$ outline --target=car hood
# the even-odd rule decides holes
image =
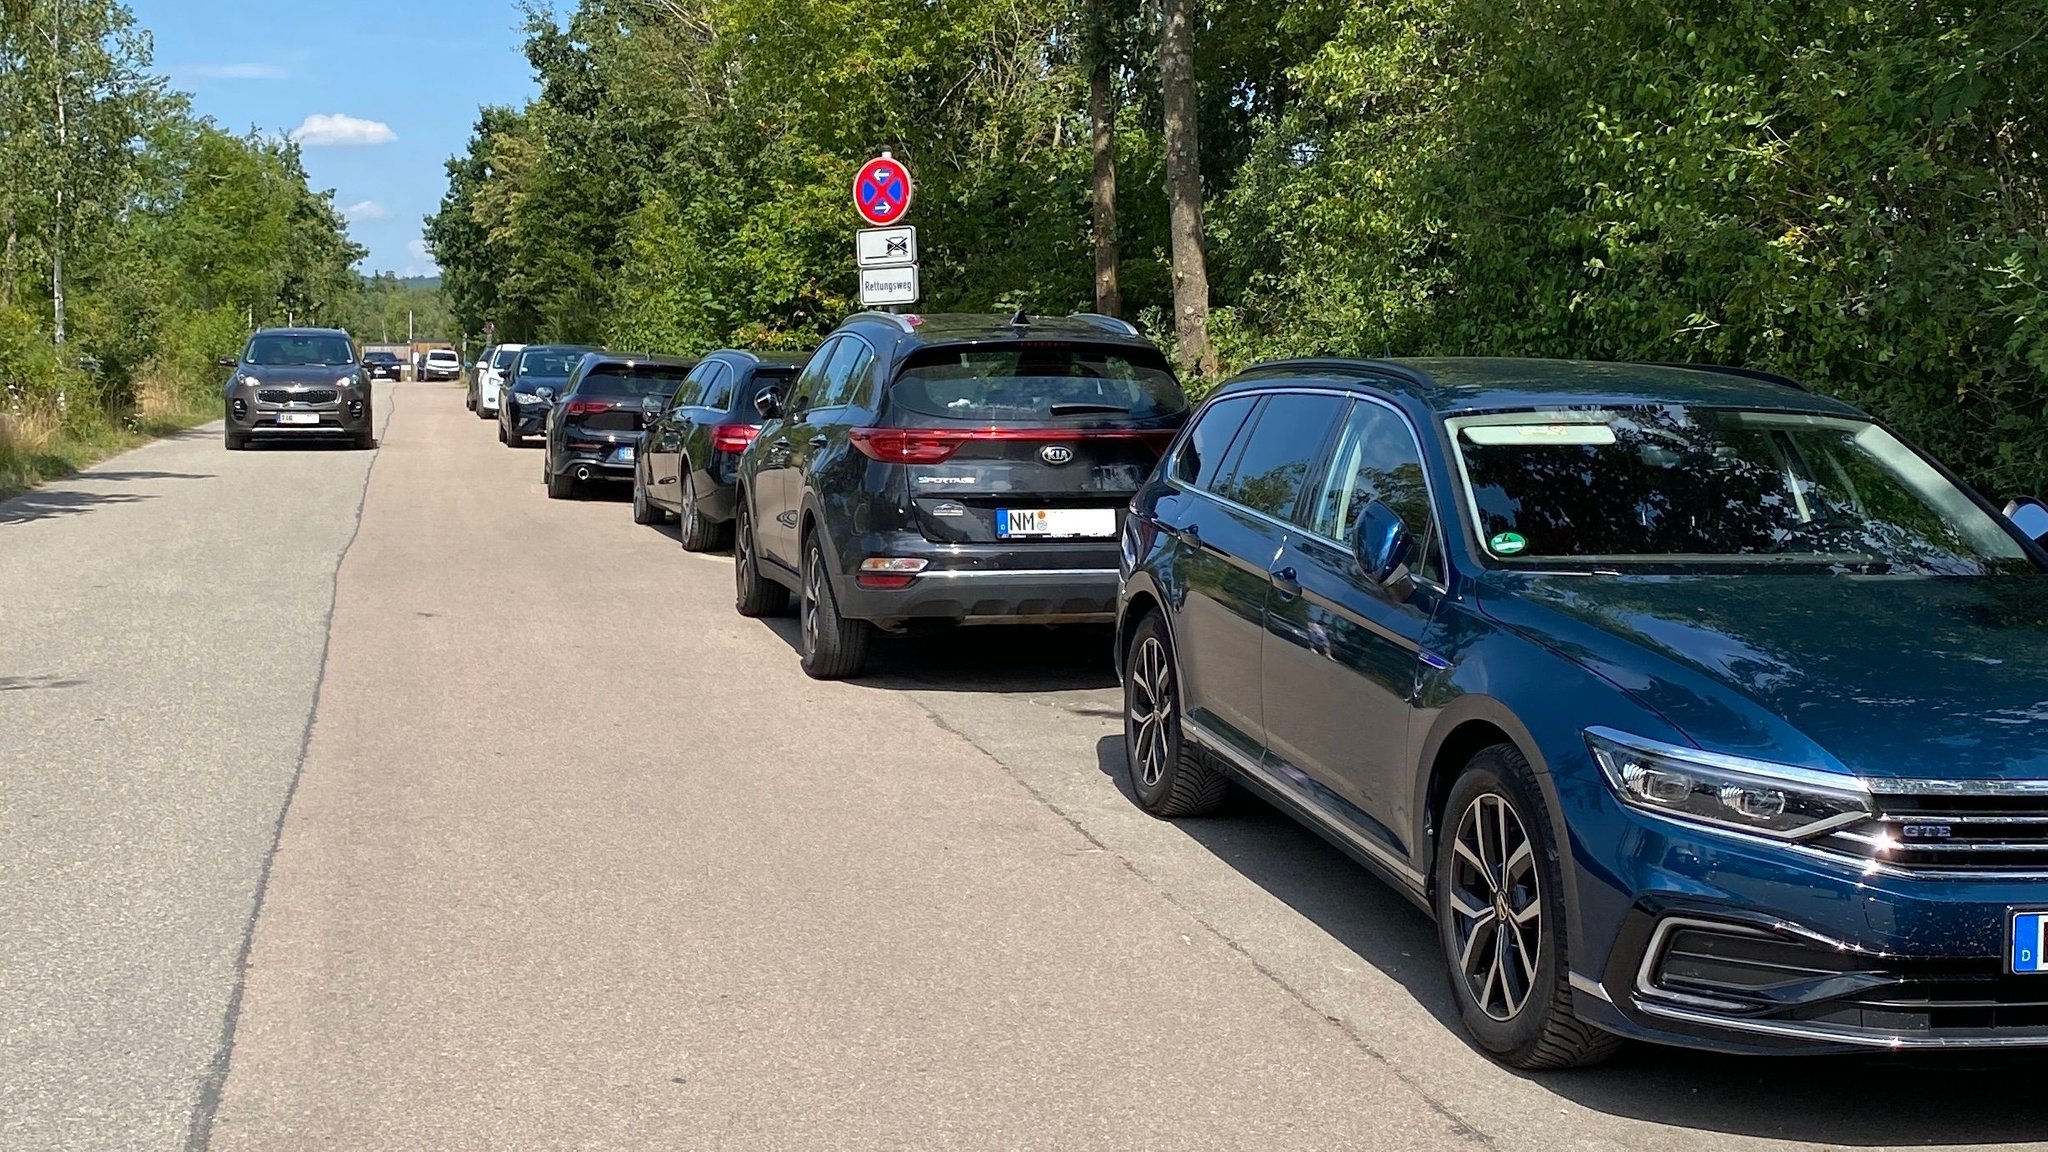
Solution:
[[[246,382],[246,378],[253,377],[266,386],[315,385],[334,388],[338,382],[354,377],[354,368],[346,365],[314,366],[279,366],[243,365],[237,382]]]
[[[1495,573],[1482,582],[1477,596],[1483,613],[1601,674],[1655,710],[1706,749],[1843,769],[1873,778],[2048,779],[2048,576],[1943,577],[1771,575],[1677,577],[1537,576]]]

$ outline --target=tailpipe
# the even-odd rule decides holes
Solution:
[[[579,482],[587,482],[591,480],[593,474],[591,468],[587,465],[581,465],[576,468],[574,475],[575,479]]]

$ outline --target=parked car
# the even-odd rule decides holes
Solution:
[[[362,367],[372,380],[381,379],[395,381],[401,380],[403,373],[403,363],[395,353],[380,350],[364,353]]]
[[[1288,362],[1255,368],[1211,397],[1137,496],[1124,533],[1118,636],[1127,759],[1136,801],[1165,817],[1210,811],[1235,779],[1347,850],[1433,916],[1463,1022],[1482,1049],[1518,1068],[1560,1067],[1597,1061],[1625,1037],[1727,1050],[1785,1052],[2048,1045],[2048,886],[2048,612],[2040,544],[1944,469],[1854,408],[1777,378],[1734,370],[1500,360]],[[2010,514],[2048,533],[2048,513],[2030,502]]]
[[[499,440],[511,447],[523,447],[527,437],[542,434],[547,414],[583,356],[600,350],[593,347],[578,345],[540,345],[522,348],[510,361],[498,398]]]
[[[241,356],[222,359],[221,365],[234,370],[225,387],[224,445],[230,452],[244,449],[252,439],[349,439],[359,448],[374,447],[372,384],[358,357],[353,339],[342,329],[261,329],[250,338]]]
[[[463,368],[460,355],[452,349],[431,349],[426,352],[421,362],[420,379],[426,381],[452,381],[460,378]]]
[[[467,406],[481,418],[490,419],[498,416],[502,386],[517,356],[527,346],[522,344],[501,344],[489,349],[479,362],[480,366],[471,378]]]
[[[1161,351],[1122,321],[1090,316],[1061,319],[972,315],[911,317],[864,312],[843,323],[804,366],[784,402],[762,401],[765,424],[741,460],[735,545],[737,608],[746,615],[772,614],[797,595],[802,666],[815,678],[859,675],[875,629],[901,631],[915,624],[1075,623],[1113,620],[1117,588],[1117,541],[1125,507],[1190,408]]]
[[[686,550],[703,551],[719,546],[732,528],[739,459],[763,423],[755,401],[765,391],[779,401],[809,354],[774,354],[725,349],[707,355],[670,398],[668,408],[643,436],[634,477],[633,512],[635,523],[650,524],[673,517],[679,520],[681,543]]]
[[[665,410],[672,395],[697,362],[678,358],[604,352],[584,355],[547,415],[542,476],[550,498],[561,499],[574,495],[577,485],[598,480],[631,481],[636,473],[636,458],[643,430],[652,426]]]

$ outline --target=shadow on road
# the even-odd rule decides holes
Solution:
[[[59,489],[55,490],[35,490],[0,504],[0,524],[22,523],[83,514],[104,506],[136,503],[157,498],[149,494],[85,492]]]
[[[1631,1043],[1609,1064],[1590,1070],[1526,1076],[1532,1083],[1586,1108],[1652,1123],[1774,1139],[1859,1146],[1920,1146],[2039,1141],[2048,1115],[2034,1087],[2048,1069],[2048,1055],[2006,1054],[1803,1057],[1734,1056]],[[1453,1036],[1464,1043],[1430,919],[1338,850],[1282,812],[1242,789],[1235,789],[1222,811],[1212,817],[1175,822],[1182,832],[1230,867],[1313,922],[1360,958],[1396,981]],[[1121,737],[1106,737],[1097,746],[1099,768],[1131,800]]]
[[[867,674],[851,683],[874,689],[958,692],[1029,693],[1093,690],[1114,687],[1118,683],[1111,651],[1114,630],[1108,626],[1005,626],[944,628],[921,634],[876,636]],[[794,652],[800,652],[798,625],[793,615],[762,620]]]

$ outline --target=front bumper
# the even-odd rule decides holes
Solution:
[[[914,620],[938,620],[964,624],[1103,623],[1114,621],[1118,587],[1116,542],[1033,546],[935,545],[917,535],[879,534],[861,538],[853,550],[840,555],[843,574],[835,589],[843,616],[887,623]],[[904,588],[863,587],[858,578],[861,560],[871,557],[907,557],[927,560],[929,566]]]
[[[514,402],[506,407],[501,415],[512,435],[533,436],[539,435],[545,430],[547,414],[547,409],[537,406],[523,406]]]
[[[1868,1050],[2048,1047],[2048,977],[2008,973],[2009,924],[2014,910],[2048,908],[2048,886],[2041,879],[1999,874],[1912,874],[1809,848],[1697,828],[1624,809],[1608,794],[1600,818],[1627,822],[1611,857],[1577,842],[1581,932],[1592,939],[1575,942],[1573,982],[1579,1014],[1614,1031],[1663,1042],[1736,1051],[1813,1052]]]
[[[258,400],[252,391],[229,396],[225,416],[228,427],[235,432],[253,438],[292,439],[359,436],[368,430],[373,413],[366,396],[355,396],[345,393],[332,403],[271,403]]]

